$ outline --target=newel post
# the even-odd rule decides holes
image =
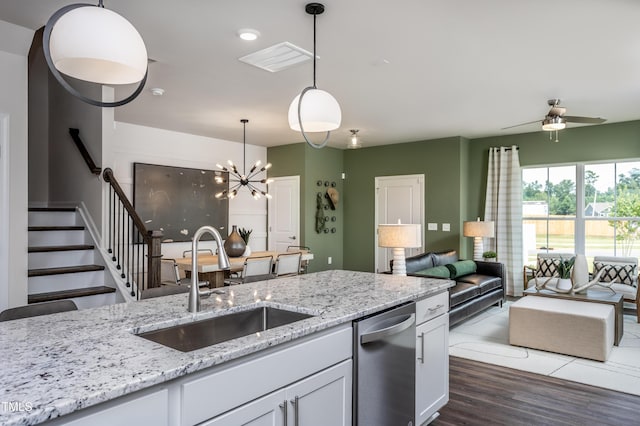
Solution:
[[[159,230],[149,230],[148,234],[150,238],[148,256],[148,277],[147,288],[161,287],[161,265],[162,251],[161,244],[163,236],[163,232]]]

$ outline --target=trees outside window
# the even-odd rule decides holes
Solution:
[[[631,162],[580,164],[565,166],[550,166],[523,169],[523,233],[525,264],[534,263],[537,253],[550,251],[561,252],[584,253],[591,258],[596,255],[640,256],[640,161]]]

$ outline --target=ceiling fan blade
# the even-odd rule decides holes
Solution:
[[[557,106],[552,106],[548,113],[549,116],[564,116],[564,115],[566,112],[566,108]]]
[[[527,125],[535,123],[539,123],[542,121],[540,120],[536,120],[528,122],[527,122],[502,128],[500,129],[503,130],[504,130],[516,127]]]
[[[569,122],[577,123],[598,124],[605,123],[606,119],[598,117],[592,117],[570,116],[564,116],[565,120]]]

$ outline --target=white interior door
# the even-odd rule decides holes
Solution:
[[[378,248],[377,225],[385,223],[398,223],[398,219],[404,224],[422,224],[422,247],[415,249],[407,249],[404,255],[409,256],[423,252],[424,242],[424,175],[406,175],[400,176],[375,177],[375,209],[376,215],[375,222],[376,228],[374,229],[375,239],[376,272],[389,271],[389,261],[393,258],[392,249]]]
[[[278,251],[285,251],[289,245],[300,245],[300,233],[299,226],[300,220],[299,216],[300,212],[300,180],[299,176],[283,177],[273,178],[274,181],[269,185],[269,192],[272,197],[268,203],[268,246],[269,250]]]

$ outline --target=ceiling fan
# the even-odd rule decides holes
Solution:
[[[555,142],[558,142],[558,130],[561,130],[565,128],[567,122],[591,124],[599,124],[604,123],[606,119],[598,117],[566,116],[566,108],[559,106],[561,99],[550,99],[547,102],[550,107],[549,111],[541,122],[542,126],[542,130],[551,132],[556,131],[556,137]],[[503,128],[501,129],[503,130],[539,122],[541,120],[535,120],[528,122],[519,124]]]

